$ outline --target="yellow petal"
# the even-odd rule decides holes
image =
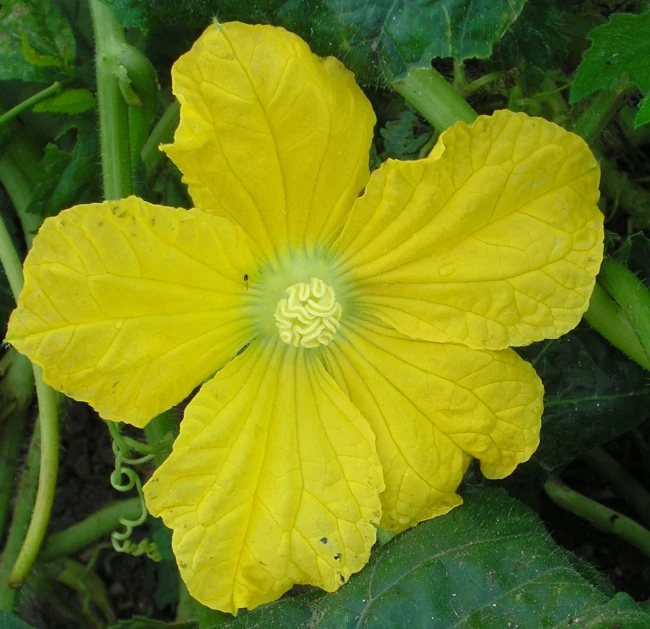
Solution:
[[[460,123],[445,132],[428,159],[412,162],[387,161],[371,178],[364,195],[357,203],[338,245],[342,255],[342,268],[359,286],[361,307],[411,337],[440,342],[462,343],[474,348],[499,349],[560,336],[576,326],[588,304],[603,253],[603,218],[597,207],[599,168],[587,145],[579,137],[546,120],[502,110],[490,117],[482,116],[471,126]]]
[[[538,444],[542,409],[543,387],[533,368],[511,350],[497,351],[477,350],[461,345],[435,343],[409,339],[384,325],[353,319],[339,330],[328,351],[328,367],[335,380],[365,416],[377,438],[377,450],[384,470],[386,490],[382,495],[382,527],[399,532],[424,520],[444,514],[463,501],[455,492],[472,457],[480,459],[482,472],[489,478],[503,478],[531,456]]]
[[[253,333],[245,309],[247,292],[243,274],[251,271],[252,259],[242,231],[222,219],[201,212],[154,206],[134,197],[115,202],[78,206],[45,221],[25,262],[25,285],[10,321],[7,340],[43,368],[45,382],[75,399],[89,402],[104,418],[143,426],[154,416],[182,400],[203,380],[218,369],[249,341]]]
[[[172,69],[173,89],[181,104],[181,121],[173,144],[163,148],[182,172],[196,206],[225,217],[242,226],[250,236],[253,253],[274,259],[274,248],[283,253],[290,245],[312,247],[318,242],[329,243],[337,236],[353,202],[367,181],[369,152],[375,118],[372,108],[351,74],[337,59],[316,57],[299,37],[280,28],[232,23],[211,25],[188,52],[177,61]]]
[[[367,562],[380,516],[381,471],[374,446],[374,437],[365,420],[326,373],[315,351],[296,349],[275,340],[266,345],[255,343],[207,383],[188,407],[172,454],[144,488],[148,509],[173,529],[172,545],[183,579],[193,597],[205,605],[231,613],[277,599],[295,583],[311,584],[333,592]]]

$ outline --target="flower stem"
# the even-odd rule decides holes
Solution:
[[[650,557],[650,531],[631,519],[571,489],[556,478],[551,478],[544,485],[544,490],[551,500],[560,507],[586,520],[600,530],[614,534],[629,542],[646,555]]]
[[[410,70],[405,78],[393,82],[391,86],[408,101],[438,130],[443,131],[459,121],[463,121],[470,124],[477,118],[477,114],[458,91],[441,75],[433,68]]]
[[[50,86],[28,98],[17,105],[0,116],[0,125],[4,124],[17,117],[24,111],[36,104],[46,99],[59,93],[62,88],[62,83],[57,81]]]
[[[606,479],[609,484],[630,506],[636,513],[638,517],[646,526],[650,526],[650,493],[633,477],[629,474],[622,465],[602,448],[597,447],[582,456],[587,463]]]
[[[128,107],[121,90],[112,56],[117,48],[127,45],[123,30],[108,7],[99,0],[89,0],[96,47],[96,63],[99,121],[104,195],[107,200],[119,199],[130,195],[133,191],[129,134]]]
[[[58,533],[52,535],[48,538],[44,548],[41,553],[41,558],[48,561],[64,556],[73,555],[103,537],[109,535],[114,530],[120,526],[120,518],[133,519],[139,517],[141,510],[141,503],[139,498],[131,498],[110,505],[94,513],[85,519]]]

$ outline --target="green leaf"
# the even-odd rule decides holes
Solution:
[[[610,599],[576,573],[569,556],[552,542],[535,514],[501,491],[479,487],[467,487],[464,492],[465,504],[447,515],[424,523],[398,536],[375,553],[368,566],[335,594],[290,598],[248,613],[220,626],[226,629],[308,629],[403,629],[407,627],[441,627],[495,629],[511,627],[559,627],[585,626],[601,628],[619,626],[634,629],[649,626],[650,617],[625,595]],[[589,618],[592,624],[583,623],[583,618]]]
[[[508,67],[536,66],[545,70],[554,69],[562,65],[567,53],[567,46],[569,39],[564,33],[567,27],[566,22],[566,9],[559,0],[528,0],[525,5],[521,14],[495,47],[495,55],[505,61]]]
[[[557,340],[545,341],[517,351],[534,365],[545,386],[545,405],[540,446],[533,458],[545,470],[550,471],[569,462],[596,446],[607,442],[637,426],[644,420],[650,399],[650,385],[645,371],[612,346],[595,331],[585,325]]]
[[[634,128],[636,129],[650,122],[650,94],[649,94],[639,102],[637,115],[634,120]]]
[[[45,153],[39,166],[39,178],[34,190],[27,211],[39,215],[43,218],[56,215],[62,210],[77,204],[96,200],[101,197],[98,143],[94,122],[87,118],[79,116],[68,120],[60,135],[71,129],[76,130],[77,138],[71,152],[62,150],[55,144],[48,144],[45,149]]]
[[[0,7],[0,81],[17,80],[43,82],[50,82],[58,75],[59,71],[70,66],[75,56],[76,44],[71,26],[51,0],[6,0]]]
[[[70,89],[64,91],[57,95],[40,102],[33,107],[33,112],[42,113],[79,114],[94,108],[96,103],[94,95],[88,89]]]
[[[34,629],[32,626],[22,621],[21,619],[14,615],[4,611],[0,611],[0,629]]]
[[[458,60],[489,57],[494,44],[518,16],[526,0],[421,0],[414,2],[403,0],[204,0],[190,0],[180,3],[174,0],[106,0],[124,26],[147,28],[180,23],[205,26],[215,14],[220,21],[240,20],[250,23],[269,23],[286,27],[304,37],[318,55],[336,55],[365,82],[376,83],[384,79],[392,81],[404,76],[408,68],[427,68],[433,58],[452,57]]]
[[[650,90],[650,26],[650,10],[642,15],[622,14],[611,15],[609,22],[592,30],[588,35],[593,45],[584,53],[582,61],[577,70],[570,94],[570,103],[574,104],[599,89],[612,89],[634,83],[646,95]]]
[[[135,616],[130,619],[120,621],[116,624],[111,626],[109,629],[198,629],[198,624],[194,621],[175,623],[170,623],[154,620],[144,616]]]

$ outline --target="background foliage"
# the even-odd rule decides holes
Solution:
[[[0,590],[0,627],[119,627],[123,629],[157,629],[161,627],[295,628],[510,627],[649,628],[650,552],[626,533],[634,527],[650,526],[650,383],[647,372],[584,323],[568,336],[522,349],[521,354],[535,365],[546,387],[542,444],[533,458],[498,488],[470,468],[463,491],[465,505],[446,516],[423,524],[376,548],[369,566],[333,595],[299,589],[281,601],[233,618],[194,606],[180,583],[165,528],[151,520],[141,533],[156,541],[163,557],[159,563],[114,553],[103,537],[55,557],[49,553],[55,536],[118,498],[107,483],[114,459],[104,425],[86,406],[65,403],[59,487],[47,546],[22,593],[9,595],[4,581]],[[429,151],[440,132],[390,87],[412,69],[436,67],[480,114],[506,107],[545,117],[585,135],[601,162],[608,250],[648,287],[650,273],[650,12],[647,1],[593,0],[104,0],[127,31],[129,42],[148,57],[155,67],[161,91],[149,91],[128,75],[124,95],[144,101],[159,122],[140,152],[136,169],[136,192],[150,201],[187,208],[190,202],[177,170],[155,150],[158,143],[169,140],[177,119],[169,84],[169,67],[212,19],[270,23],[298,32],[320,55],[334,54],[355,71],[379,115],[370,166],[389,158],[416,159]],[[93,33],[85,0],[5,0],[0,7],[0,115],[52,85],[52,94],[0,124],[0,211],[22,256],[43,219],[77,203],[101,199],[102,191],[93,62]],[[0,468],[0,535],[6,545],[0,575],[6,581],[13,479],[21,453],[23,435],[32,427],[31,397],[16,385],[19,367],[5,347],[0,362]],[[5,277],[0,273],[0,323],[4,326],[14,303]],[[563,502],[556,496],[569,485],[575,509]],[[596,517],[585,510],[591,498],[601,510]],[[13,459],[5,444],[19,443]],[[144,465],[138,471],[145,477],[152,469]]]

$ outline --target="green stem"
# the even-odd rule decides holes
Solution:
[[[34,430],[28,452],[26,469],[21,478],[14,507],[13,517],[12,521],[0,562],[0,611],[11,612],[14,608],[18,592],[9,585],[9,575],[22,546],[30,519],[38,484],[39,472],[39,460],[40,432],[37,425]]]
[[[49,536],[40,556],[43,560],[48,561],[61,557],[75,554],[105,536],[109,535],[114,530],[120,526],[120,518],[125,518],[130,520],[138,518],[141,512],[141,503],[139,498],[130,498],[110,505],[94,513],[87,518],[63,531]]]
[[[615,114],[623,103],[622,96],[626,90],[614,90],[610,91],[601,91],[589,104],[583,111],[574,124],[573,131],[584,139],[588,144],[593,145],[599,135]]]
[[[8,359],[9,363],[0,374],[0,398],[3,407],[0,417],[0,539],[4,534],[9,512],[9,508],[14,486],[18,460],[21,450],[34,389],[33,373],[31,364],[27,358],[17,353],[14,349],[9,349],[3,358],[3,362]]]
[[[4,124],[17,117],[24,111],[36,104],[46,99],[59,93],[62,88],[62,83],[55,81],[52,85],[23,101],[2,115],[0,117],[0,125]]]
[[[31,519],[24,542],[9,578],[9,582],[12,587],[22,587],[32,567],[44,539],[51,512],[55,492],[58,469],[59,442],[57,402],[56,393],[43,382],[41,368],[33,364],[34,375],[39,409],[39,421],[41,444],[39,482]]]
[[[596,282],[589,306],[584,316],[585,320],[613,345],[644,368],[650,371],[650,363],[628,319],[620,308],[600,285]]]
[[[12,587],[20,587],[26,578],[35,560],[46,532],[54,497],[58,467],[58,450],[59,444],[56,394],[51,388],[44,384],[40,367],[33,365],[34,378],[39,406],[39,424],[41,435],[41,454],[39,482],[33,514],[24,542],[10,576],[9,580]],[[22,265],[4,223],[0,217],[0,259],[7,275],[12,291],[17,302],[23,284]]]
[[[14,246],[13,242],[2,217],[0,215],[0,263],[1,263],[16,301],[22,289],[24,281],[22,271],[22,264]]]
[[[621,208],[630,214],[638,228],[645,229],[650,229],[650,190],[636,183],[629,181],[627,173],[618,170],[616,164],[608,159],[600,158],[601,170],[601,189],[604,195],[611,199],[617,199]]]
[[[571,513],[586,520],[600,530],[614,534],[632,544],[646,555],[650,557],[650,531],[631,519],[569,488],[557,479],[550,479],[544,485],[544,490],[551,500],[560,507]]]
[[[159,148],[160,144],[170,142],[173,138],[174,132],[178,125],[180,117],[180,102],[174,101],[166,110],[151,132],[142,149],[141,154],[141,159],[144,165],[147,176],[149,178],[162,160],[164,156],[162,152]]]
[[[447,80],[432,68],[410,70],[405,78],[393,82],[392,87],[414,106],[433,126],[442,132],[460,120],[470,124],[477,118],[477,114]]]
[[[123,30],[108,7],[99,0],[90,0],[90,7],[96,46],[96,63],[100,138],[104,192],[106,200],[120,199],[130,195],[133,189],[129,138],[128,107],[120,88],[119,80],[116,74],[113,56],[116,48],[127,45]]]
[[[650,493],[633,477],[629,474],[622,465],[602,448],[598,447],[582,456],[597,472],[603,476],[616,493],[624,499],[636,513],[639,518],[646,526],[650,526]]]
[[[2,151],[0,155],[0,181],[10,197],[22,226],[28,250],[34,236],[40,226],[40,217],[36,214],[27,211],[32,195],[33,185],[37,176],[40,159],[40,155],[32,143],[21,130],[20,125],[10,125],[13,139]]]
[[[485,75],[484,75],[476,79],[465,85],[463,92],[467,95],[470,95],[488,86],[489,85],[505,78],[505,72],[501,71],[496,71]]]

